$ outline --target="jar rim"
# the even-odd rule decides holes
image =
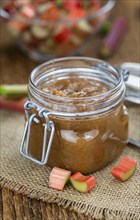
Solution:
[[[57,115],[57,112],[62,113],[67,113],[74,115],[80,115],[82,116],[84,112],[88,115],[95,115],[103,113],[112,110],[123,102],[125,93],[125,85],[121,71],[118,70],[118,68],[102,60],[96,58],[84,57],[65,57],[63,58],[59,58],[48,61],[36,67],[31,73],[29,80],[29,84],[28,88],[29,94],[29,99],[40,106],[44,106],[48,112],[52,112]],[[84,63],[84,69],[92,71],[88,74],[95,80],[95,72],[103,74],[109,78],[104,78],[105,80],[112,79],[108,82],[113,84],[113,88],[112,88],[105,92],[94,96],[73,98],[71,97],[63,97],[50,94],[43,91],[39,88],[37,83],[44,79],[48,78],[49,74],[54,78],[55,74],[56,69],[59,70],[58,77],[59,80],[59,73],[62,74],[67,69],[77,69],[77,64],[78,60],[81,69]],[[73,66],[68,67],[72,61],[73,62]],[[98,75],[99,79],[103,80],[98,73]],[[57,111],[54,110],[57,104]],[[79,111],[77,113],[77,106]],[[66,66],[64,69],[64,63]],[[84,77],[86,76],[84,71]],[[88,111],[87,109],[88,106]]]
[[[72,57],[68,57],[53,59],[51,60],[43,63],[39,65],[35,68],[33,70],[30,75],[29,80],[29,82],[32,88],[33,89],[37,92],[38,92],[44,96],[46,96],[51,99],[52,98],[57,100],[58,101],[63,99],[65,101],[79,101],[84,99],[85,100],[98,99],[98,100],[104,96],[105,97],[112,93],[116,90],[118,90],[121,86],[123,82],[123,78],[122,74],[118,71],[118,69],[114,67],[114,66],[109,63],[102,60],[95,58],[87,57],[81,56],[83,57],[77,56],[78,57],[70,56]],[[34,75],[42,68],[50,64],[53,66],[53,64],[63,61],[79,61],[77,60],[82,61],[88,61],[93,62],[95,61],[102,65],[106,67],[109,67],[119,75],[119,79],[120,79],[117,85],[113,88],[101,94],[96,95],[92,96],[84,97],[63,97],[50,94],[45,92],[41,90],[35,85],[34,80]]]

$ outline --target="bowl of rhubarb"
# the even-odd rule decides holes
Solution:
[[[73,55],[80,51],[93,35],[100,29],[102,25],[108,17],[112,8],[115,4],[115,0],[58,0],[17,0],[13,1],[11,0],[9,1],[4,1],[0,10],[0,14],[4,19],[4,25],[10,36],[12,36],[17,45],[30,57],[38,61],[42,61],[56,57],[60,57],[69,55]]]

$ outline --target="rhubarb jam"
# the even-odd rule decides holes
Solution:
[[[51,94],[53,95],[65,97],[77,98],[82,97],[88,97],[98,95],[103,93],[107,91],[108,90],[107,88],[102,82],[95,80],[80,78],[68,78],[70,79],[56,80],[55,82],[42,85],[41,90]]]
[[[128,115],[127,110],[123,103],[125,88],[121,74],[111,66],[100,67],[101,61],[92,59],[84,60],[86,58],[65,58],[56,60],[52,63],[46,63],[38,68],[37,70],[32,72],[29,85],[29,99],[34,103],[49,112],[49,120],[54,122],[55,131],[47,164],[52,167],[60,167],[74,172],[78,171],[84,174],[91,173],[103,167],[115,159],[119,155],[120,155],[127,143],[128,135]],[[39,123],[33,122],[30,135],[29,152],[32,157],[39,159],[41,159],[44,134],[43,124],[46,122],[41,118]],[[31,114],[36,113],[36,110],[32,109],[30,111]],[[51,138],[48,132],[47,141]],[[64,61],[68,59],[68,63]]]

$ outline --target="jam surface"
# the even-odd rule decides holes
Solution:
[[[88,79],[78,78],[70,78],[66,79],[58,80],[56,81],[51,83],[45,84],[41,87],[41,90],[47,93],[58,96],[76,98],[83,97],[87,97],[99,95],[104,93],[108,91],[108,89],[106,85],[100,81]]]

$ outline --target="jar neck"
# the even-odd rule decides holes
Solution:
[[[120,72],[111,65],[100,60],[90,58],[80,57],[72,57],[68,58],[63,58],[50,61],[43,64],[34,69],[30,76],[28,89],[29,95],[29,99],[36,104],[44,108],[48,111],[55,112],[67,113],[71,114],[78,113],[87,113],[95,115],[104,113],[110,111],[115,108],[122,103],[124,99],[125,89],[125,85],[123,79],[123,77]],[[100,81],[107,85],[110,89],[106,92],[95,96],[74,98],[55,96],[45,92],[40,89],[40,87],[44,82],[46,83],[55,80],[64,79],[68,77],[75,77]]]

